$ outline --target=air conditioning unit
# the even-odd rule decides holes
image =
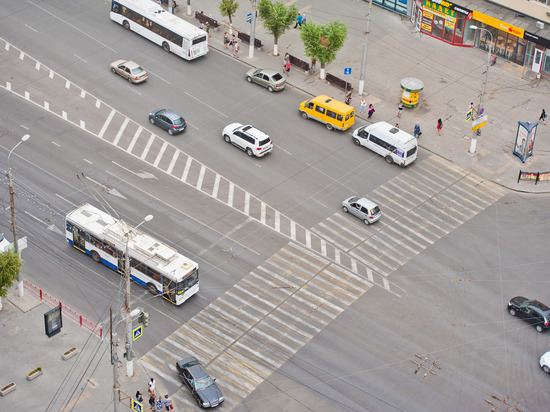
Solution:
[[[543,22],[537,21],[536,23],[536,27],[539,29],[544,29],[545,26]]]

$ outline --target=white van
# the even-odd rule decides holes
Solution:
[[[389,164],[396,163],[402,166],[406,166],[413,162],[417,158],[418,146],[417,139],[408,133],[393,126],[386,122],[379,122],[374,124],[358,128],[353,133],[353,140],[356,145],[365,147],[383,156]]]

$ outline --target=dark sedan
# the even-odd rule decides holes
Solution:
[[[521,296],[518,296],[511,299],[508,304],[508,310],[511,315],[520,317],[535,327],[538,332],[543,332],[544,330],[549,328],[550,322],[550,308],[544,304],[536,300],[526,298]]]
[[[218,405],[224,401],[224,398],[215,381],[207,372],[200,362],[194,356],[190,356],[177,362],[176,367],[179,376],[181,380],[189,389],[195,398],[199,406],[203,408],[214,407]]]
[[[171,135],[182,132],[186,129],[187,125],[183,117],[171,110],[165,109],[159,109],[154,111],[149,114],[149,119],[151,123],[156,125],[167,131]]]

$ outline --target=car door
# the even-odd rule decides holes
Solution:
[[[355,216],[361,218],[361,212],[360,210],[361,206],[357,203],[350,203],[351,208],[350,208],[349,212]]]
[[[264,75],[260,72],[261,73],[257,73],[254,77],[255,77],[255,82],[260,85],[265,87]]]
[[[172,127],[172,123],[170,119],[167,117],[163,115],[159,115],[158,117],[159,121],[159,125],[165,130],[167,130]]]
[[[238,130],[233,133],[233,137],[231,140],[234,145],[242,149],[244,149],[244,134],[242,131]]]

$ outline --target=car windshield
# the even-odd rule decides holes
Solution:
[[[260,146],[262,146],[268,144],[270,142],[270,138],[266,138],[265,140],[261,141],[260,142]]]
[[[374,215],[378,214],[379,212],[380,214],[380,210],[378,206],[374,207],[371,211],[371,214]]]
[[[278,73],[277,73],[273,75],[272,78],[274,81],[278,81],[282,79],[282,75]]]
[[[353,197],[347,202],[352,203],[353,203],[357,201],[358,199],[359,201],[359,197]]]
[[[522,302],[521,302],[519,306],[523,308],[524,307],[528,306],[534,301],[532,300],[526,300]]]
[[[198,390],[207,388],[213,384],[215,382],[214,381],[210,376],[206,376],[195,380],[195,388]]]
[[[184,123],[185,122],[183,118],[182,117],[178,117],[180,118],[172,119],[174,125],[180,125]]]
[[[132,73],[134,74],[138,74],[144,71],[141,67],[138,66],[138,67],[132,69]]]

